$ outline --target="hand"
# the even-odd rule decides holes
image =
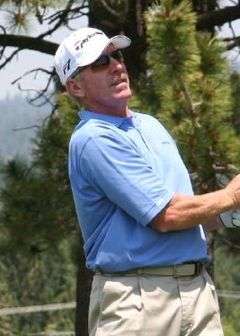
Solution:
[[[240,174],[238,174],[231,180],[225,188],[225,190],[231,198],[234,204],[234,208],[236,209],[240,209]]]

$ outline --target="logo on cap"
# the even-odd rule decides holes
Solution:
[[[63,72],[65,76],[67,71],[68,72],[70,69],[71,58],[70,60],[69,58],[67,62],[63,67]]]
[[[87,42],[93,37],[97,35],[103,35],[103,33],[101,32],[94,32],[94,33],[87,35],[87,37],[85,39],[77,41],[75,44],[75,50],[80,50],[78,49],[83,48],[83,45]],[[80,41],[81,43],[79,47],[79,45]]]

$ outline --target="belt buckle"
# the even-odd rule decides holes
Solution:
[[[171,266],[173,267],[173,273],[172,275],[174,278],[191,276],[196,276],[200,275],[203,266],[202,263],[198,262],[194,263],[194,270],[192,274],[183,274],[183,272],[177,267],[180,265],[175,265]]]
[[[183,277],[194,276],[198,276],[201,272],[202,268],[202,264],[198,262],[193,264],[194,265],[194,269],[193,272],[192,272],[188,274],[183,274],[185,273],[178,268],[179,265],[173,265],[173,276],[174,278]]]

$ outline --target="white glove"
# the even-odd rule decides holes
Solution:
[[[240,211],[239,209],[237,210],[230,210],[220,214],[219,216],[222,222],[226,229],[227,228],[240,228]]]

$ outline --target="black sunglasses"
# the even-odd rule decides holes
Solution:
[[[94,70],[98,69],[99,68],[104,67],[109,65],[111,61],[111,57],[112,58],[120,62],[122,62],[124,58],[123,59],[123,55],[120,49],[115,51],[111,52],[113,53],[105,54],[101,55],[98,59],[91,64],[90,65],[91,69]]]
[[[98,59],[89,65],[77,68],[73,73],[71,76],[72,79],[82,70],[88,67],[95,71],[100,70],[105,67],[107,67],[110,63],[112,58],[120,62],[123,62],[124,60],[123,54],[121,50],[116,50],[111,53],[101,55]]]

